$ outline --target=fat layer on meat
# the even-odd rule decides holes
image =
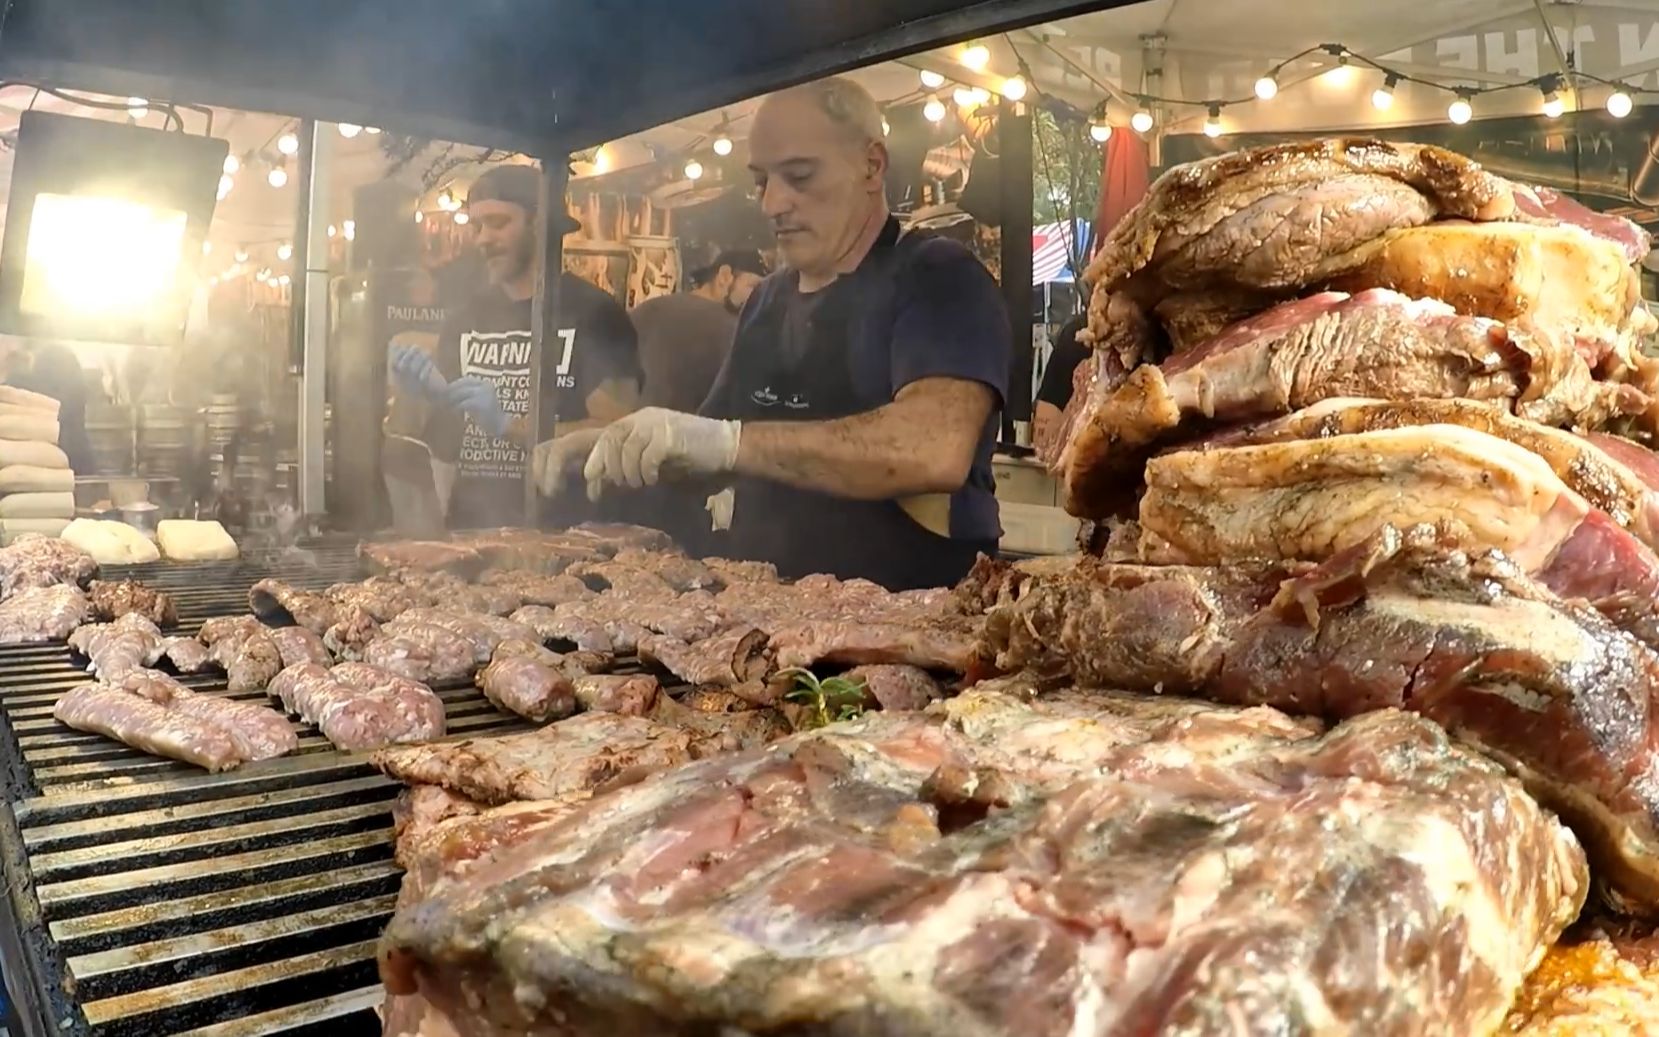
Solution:
[[[1390,710],[1320,733],[1279,718],[1146,699],[1078,695],[1027,704],[1014,694],[987,690],[953,702],[949,717],[885,713],[750,753],[679,767],[586,802],[548,827],[491,855],[394,917],[382,941],[382,975],[391,993],[424,995],[483,1037],[512,1034],[784,1032],[1071,1037],[1085,1020],[1089,1033],[1486,1033],[1498,1024],[1535,957],[1577,913],[1587,886],[1583,858],[1571,836],[1493,765],[1455,747],[1433,724]],[[1382,946],[1443,967],[1387,968],[1402,954]]]

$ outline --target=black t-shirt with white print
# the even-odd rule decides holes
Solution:
[[[542,367],[538,443],[552,436],[556,423],[587,419],[587,397],[606,379],[640,379],[636,333],[624,309],[611,295],[579,277],[565,272],[560,285],[560,316]],[[512,300],[493,285],[450,316],[441,333],[437,366],[448,381],[471,375],[494,385],[507,417],[521,425],[530,413],[531,365],[536,362],[530,300]],[[437,459],[456,465],[456,480],[450,497],[449,524],[456,529],[522,524],[530,448],[510,438],[491,436],[469,416],[440,410],[434,413],[427,440]]]

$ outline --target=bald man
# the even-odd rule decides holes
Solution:
[[[729,532],[709,549],[773,563],[788,577],[815,572],[870,579],[894,589],[949,585],[962,577],[979,552],[994,553],[1000,531],[990,460],[1010,367],[1011,331],[998,288],[982,264],[961,244],[917,232],[903,233],[888,209],[883,186],[889,163],[880,110],[868,93],[849,80],[833,79],[775,94],[758,111],[750,140],[750,165],[785,268],[760,284],[743,310],[731,353],[698,416],[650,407],[607,427],[583,468],[590,496],[671,479],[710,478],[732,491],[710,499],[710,510],[729,520]]]

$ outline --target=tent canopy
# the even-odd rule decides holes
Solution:
[[[369,125],[536,153],[581,148],[772,89],[992,31],[1121,4],[1122,0],[885,0],[882,4],[809,0],[361,0],[10,0],[0,32],[0,73],[7,78],[111,93],[288,113]]]

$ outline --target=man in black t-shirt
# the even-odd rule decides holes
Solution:
[[[1033,442],[1042,444],[1058,432],[1064,410],[1071,398],[1073,390],[1073,378],[1076,367],[1087,358],[1089,350],[1077,341],[1077,335],[1085,325],[1085,317],[1075,316],[1061,326],[1055,337],[1050,355],[1035,401],[1033,427]]]
[[[540,175],[531,166],[512,165],[493,168],[478,179],[469,194],[468,209],[491,285],[450,317],[440,332],[436,356],[408,346],[393,346],[388,361],[398,391],[420,396],[435,405],[425,438],[437,465],[451,467],[439,480],[452,482],[446,515],[452,529],[518,524],[524,516],[526,477],[534,445],[600,427],[631,412],[637,405],[640,377],[635,331],[622,305],[599,288],[568,273],[561,274],[558,322],[539,356],[532,335],[532,301],[540,258],[534,230]],[[541,365],[539,429],[529,427],[532,363]],[[561,525],[590,517],[578,502],[566,502],[571,513],[548,516]],[[550,233],[566,234],[578,228],[563,212],[551,214]]]

